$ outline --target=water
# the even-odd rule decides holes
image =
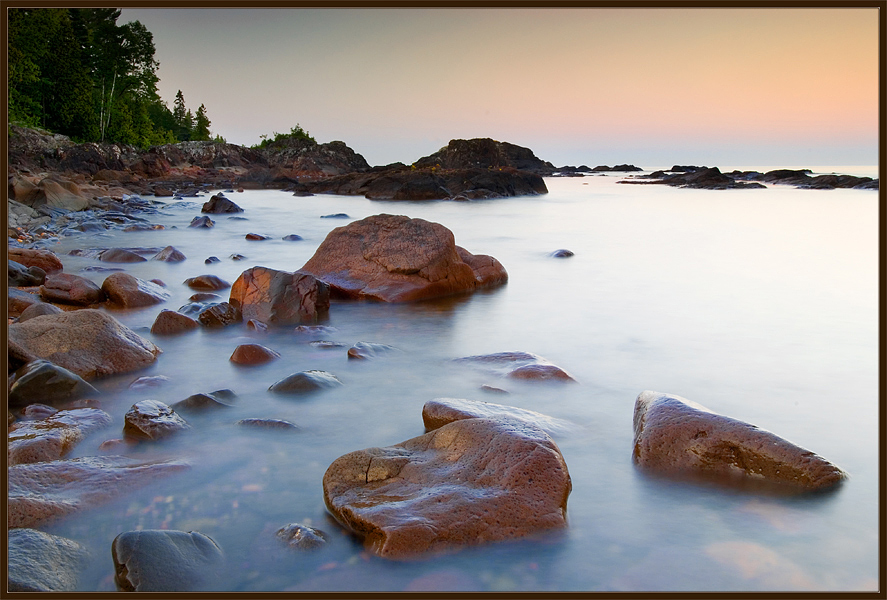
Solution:
[[[48,531],[77,540],[92,551],[92,562],[80,581],[81,591],[114,590],[110,545],[116,534],[138,528],[196,530],[213,538],[225,551],[229,567],[214,587],[228,591],[333,590],[721,590],[876,590],[878,573],[877,192],[858,190],[813,191],[771,185],[767,190],[706,191],[619,184],[620,175],[548,179],[549,195],[473,202],[377,202],[335,195],[298,198],[276,190],[227,195],[245,209],[244,220],[218,215],[211,231],[186,228],[203,203],[170,203],[154,220],[167,230],[65,237],[56,249],[70,273],[97,262],[64,254],[70,249],[100,246],[175,246],[189,258],[185,262],[124,265],[135,277],[162,279],[173,295],[164,308],[179,308],[193,292],[181,283],[188,277],[212,273],[230,282],[252,265],[295,271],[311,256],[329,229],[377,213],[405,214],[444,224],[468,251],[496,256],[509,271],[509,284],[491,291],[419,304],[334,303],[327,324],[338,330],[322,338],[348,344],[365,341],[389,344],[402,351],[369,361],[347,361],[345,351],[317,349],[288,328],[258,335],[240,326],[156,339],[147,331],[161,307],[112,313],[164,351],[146,371],[97,382],[115,425],[78,445],[73,456],[95,455],[100,442],[120,435],[124,411],[146,397],[171,404],[195,393],[229,388],[239,395],[236,408],[188,419],[195,428],[173,439],[127,451],[143,459],[186,457],[193,469],[47,527]],[[421,405],[435,397],[458,397],[509,404],[572,421],[583,431],[557,439],[573,479],[566,531],[536,540],[490,545],[428,560],[397,564],[367,554],[326,515],[320,481],[329,463],[351,450],[395,444],[423,433]],[[633,403],[645,389],[682,395],[720,413],[756,424],[824,456],[849,472],[852,478],[833,494],[785,497],[653,479],[636,472],[631,461]],[[501,380],[450,361],[455,357],[514,350],[535,352],[572,373],[580,385],[543,385]],[[309,369],[330,370],[346,385],[302,400],[273,396],[266,388],[289,373]],[[330,545],[316,554],[292,554],[276,542],[274,531],[296,521],[328,532]],[[236,345],[257,342],[280,352],[282,358],[261,367],[241,368],[228,361]],[[285,418],[302,427],[298,434],[238,429],[232,423],[246,417]],[[165,375],[171,380],[159,389],[132,391],[126,386],[140,375]],[[489,396],[479,389],[485,383],[508,389],[510,396]],[[248,231],[270,235],[272,241],[246,242]],[[576,253],[566,260],[547,256],[561,247]],[[293,232],[306,238],[294,243],[280,239]],[[100,284],[106,273],[81,272]],[[340,211],[350,220],[319,218]],[[204,265],[211,254],[222,262]]]

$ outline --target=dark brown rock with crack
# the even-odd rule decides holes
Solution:
[[[408,302],[472,291],[481,288],[503,283],[508,279],[504,267],[492,257],[475,256],[457,247],[452,232],[441,224],[403,216],[380,214],[332,230],[312,257],[300,270],[328,283],[336,296],[353,299],[395,302]],[[483,268],[472,268],[473,262],[484,263]],[[466,262],[460,254],[470,256],[470,262]]]
[[[20,323],[11,324],[8,328],[9,341],[38,358],[42,358],[71,371],[88,381],[100,377],[134,371],[150,365],[162,351],[152,343],[141,337],[106,313],[96,309],[83,309],[75,311],[43,316]]]
[[[328,285],[312,275],[297,271],[293,273],[257,266],[241,273],[230,289],[229,304],[240,309],[243,320],[255,320],[271,325],[295,325],[303,323],[315,323],[328,312],[330,304],[330,290]]]
[[[531,424],[512,419],[486,419],[475,418],[456,421],[413,439],[385,448],[371,448],[346,454],[332,463],[323,477],[324,500],[329,511],[344,527],[363,539],[366,548],[379,556],[392,559],[418,558],[429,553],[454,551],[466,546],[514,539],[566,527],[566,507],[571,485],[567,466],[557,446],[545,432]]]
[[[634,411],[634,440],[633,459],[636,465],[645,471],[668,475],[694,475],[726,480],[747,479],[789,486],[806,490],[819,490],[829,488],[841,482],[847,476],[843,471],[823,458],[776,435],[748,423],[717,414],[696,403],[677,396],[644,390],[637,398]]]

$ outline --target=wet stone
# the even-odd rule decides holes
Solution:
[[[206,216],[200,217],[194,217],[190,223],[188,227],[195,228],[210,228],[214,227],[215,223],[213,220]]]
[[[200,533],[169,530],[128,531],[117,536],[112,542],[112,555],[115,571],[115,581],[119,590],[124,591],[187,592],[213,589],[224,565],[224,553],[210,537]]]
[[[285,420],[260,418],[249,418],[245,419],[242,419],[236,422],[237,425],[250,428],[276,430],[297,432],[300,428],[295,424]]]
[[[198,315],[198,321],[205,327],[213,328],[222,327],[242,322],[242,316],[238,308],[226,302],[216,304],[212,305],[200,311]]]
[[[341,381],[332,374],[321,370],[310,370],[292,374],[278,381],[270,386],[269,390],[276,393],[291,395],[305,394],[336,387],[343,385]]]
[[[196,329],[201,325],[198,322],[188,316],[172,310],[163,310],[157,316],[150,330],[153,335],[173,335]]]
[[[98,390],[74,373],[47,360],[39,359],[28,363],[16,370],[12,377],[13,381],[9,391],[8,404],[10,408],[21,407],[34,403],[51,404],[57,405],[86,396],[99,394]]]
[[[327,542],[327,537],[325,533],[317,529],[296,523],[292,523],[283,527],[276,532],[276,536],[280,539],[290,548],[302,551],[309,551],[318,549],[324,546]]]
[[[8,536],[8,592],[55,592],[76,591],[80,573],[86,566],[89,556],[88,551],[81,545],[73,540],[28,528],[9,529]]]
[[[172,405],[173,410],[185,413],[192,413],[221,408],[229,408],[234,405],[232,401],[234,397],[228,395],[224,389],[216,392],[194,394],[183,400]]]
[[[164,403],[154,400],[143,400],[133,405],[127,412],[124,417],[125,424],[123,430],[124,435],[132,438],[152,440],[158,440],[191,428],[186,421],[179,416],[173,409]]]
[[[366,342],[358,342],[350,348],[347,353],[348,359],[367,359],[374,358],[382,354],[398,350],[395,347],[383,344]]]
[[[241,344],[235,350],[230,357],[230,361],[240,365],[248,366],[265,364],[279,358],[280,354],[264,346],[257,344]]]

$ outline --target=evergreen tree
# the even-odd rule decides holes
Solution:
[[[182,91],[178,90],[174,101],[173,116],[176,128],[174,132],[177,140],[182,141],[186,141],[191,139],[191,131],[193,127],[193,116],[190,111],[186,107],[184,97]]]
[[[193,133],[191,139],[199,141],[207,141],[211,139],[209,127],[211,123],[207,116],[205,107],[202,103],[196,113]]]

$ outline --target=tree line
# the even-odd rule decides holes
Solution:
[[[177,93],[172,111],[160,98],[157,91],[158,75],[153,36],[139,20],[117,25],[121,10],[112,8],[11,8],[7,10],[8,40],[8,114],[10,123],[41,128],[66,135],[78,142],[104,142],[129,144],[141,147],[191,140],[212,140],[206,108],[202,103],[195,113],[187,108],[181,89]],[[215,141],[225,141],[217,135]]]

